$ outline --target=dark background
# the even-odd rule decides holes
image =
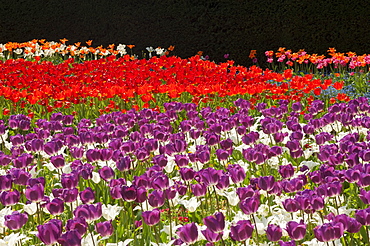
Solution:
[[[266,50],[276,50],[281,46],[296,52],[301,48],[310,53],[326,54],[328,47],[336,47],[339,52],[353,51],[359,54],[370,53],[370,6],[366,0],[360,1],[335,0],[331,1],[297,0],[266,0],[262,1],[244,0],[125,0],[118,1],[86,0],[75,1],[45,0],[29,1],[23,0],[0,0],[0,43],[29,41],[33,39],[45,39],[49,41],[58,41],[62,38],[68,38],[67,45],[93,39],[93,46],[115,44],[135,44],[134,53],[139,54],[149,46],[166,48],[175,44],[174,54],[183,58],[195,55],[199,51],[216,61],[225,61],[224,54],[228,53],[237,64],[252,65],[248,57],[250,50],[255,49],[261,62],[266,60],[264,54]]]

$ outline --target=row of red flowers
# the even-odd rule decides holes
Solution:
[[[174,56],[154,57],[150,59],[133,59],[129,55],[119,58],[112,56],[107,58],[77,63],[71,58],[59,64],[55,64],[45,61],[37,62],[27,61],[23,59],[9,60],[0,63],[0,97],[16,102],[22,101],[27,104],[45,104],[45,100],[54,100],[62,105],[70,103],[79,103],[82,99],[91,97],[103,100],[118,97],[124,100],[129,100],[138,94],[145,103],[154,99],[154,94],[166,94],[171,98],[176,98],[186,91],[194,97],[211,94],[216,94],[221,97],[246,94],[255,95],[263,93],[274,95],[275,99],[287,99],[298,100],[305,94],[312,92],[319,94],[321,89],[325,89],[331,85],[340,90],[344,83],[340,82],[333,83],[331,79],[318,79],[309,74],[304,76],[293,75],[292,70],[288,69],[281,73],[274,72],[268,69],[264,70],[255,66],[248,68],[240,66],[234,66],[233,61],[219,64],[201,59],[198,55],[184,60]]]

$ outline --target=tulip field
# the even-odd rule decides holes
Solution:
[[[236,65],[227,54],[224,62],[215,63],[201,53],[186,59],[171,55],[174,45],[166,49],[149,47],[139,57],[134,45],[115,45],[92,47],[92,41],[70,45],[64,39],[57,42],[34,40],[23,43],[0,44],[0,245],[127,246],[207,245],[314,246],[343,246],[370,245],[370,55],[358,55],[354,52],[340,53],[330,47],[327,55],[309,54],[303,50],[295,53],[284,48],[265,52],[267,68],[260,66],[253,50],[249,57],[255,65],[248,67]]]

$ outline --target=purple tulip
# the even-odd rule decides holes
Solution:
[[[25,195],[27,199],[33,202],[39,202],[43,200],[44,196],[44,187],[41,183],[37,183],[36,185],[30,186],[26,188]]]
[[[142,220],[137,221],[136,219],[134,222],[135,229],[136,228],[138,228],[142,226]]]
[[[366,208],[368,209],[357,210],[355,214],[355,217],[357,221],[361,223],[361,224],[366,226],[370,225],[370,208]]]
[[[150,183],[149,178],[147,173],[145,173],[140,176],[134,176],[133,185],[135,185],[137,187],[141,187],[150,188]]]
[[[9,173],[12,177],[14,184],[21,185],[26,185],[27,183],[27,182],[31,176],[31,174],[22,169],[14,168],[12,169],[11,169]],[[1,187],[0,189],[1,191]]]
[[[146,201],[148,197],[147,193],[147,189],[144,187],[138,187],[136,191],[137,197],[136,195],[136,199],[135,201],[139,203],[142,203]]]
[[[192,194],[193,192],[194,196],[200,197],[198,196],[204,196],[206,194],[207,190],[207,186],[204,184],[192,184],[191,186]]]
[[[344,231],[348,231],[348,229],[351,231],[356,231],[356,229],[360,230],[361,224],[353,218],[352,218],[345,214],[341,214],[336,216],[331,220],[334,222],[338,222],[343,224],[343,229]],[[329,217],[328,219],[330,220]],[[348,228],[351,227],[350,229]]]
[[[20,199],[20,194],[18,190],[14,190],[12,191],[4,191],[0,193],[0,202],[5,206],[10,206],[14,205],[18,203]]]
[[[24,168],[31,164],[33,160],[33,156],[31,154],[25,153],[19,156],[15,159],[14,160],[13,159],[14,167],[19,168]]]
[[[357,220],[353,218],[349,218],[347,222],[347,227],[346,231],[350,233],[355,233],[359,232],[362,226]]]
[[[337,181],[336,182],[326,183],[319,186],[316,191],[318,195],[321,195],[327,197],[333,197],[341,194],[342,186],[341,182]]]
[[[302,111],[302,104],[299,102],[294,102],[291,106],[292,110],[296,112],[298,112]]]
[[[219,233],[223,231],[225,227],[225,218],[222,212],[218,212],[213,215],[203,218],[203,222],[207,227],[210,230],[215,233]]]
[[[7,166],[12,160],[13,159],[9,156],[5,154],[4,155],[1,151],[0,156],[0,165],[3,166]]]
[[[89,162],[93,162],[101,159],[101,154],[99,150],[100,149],[90,149],[86,151],[86,157],[88,161]]]
[[[119,171],[121,171],[121,172],[130,170],[131,166],[131,158],[129,156],[125,156],[120,159],[120,160],[116,162],[116,166]]]
[[[227,150],[231,150],[233,147],[233,142],[229,137],[228,139],[220,141],[220,145],[222,149]]]
[[[202,230],[201,232],[209,243],[210,241],[211,243],[220,241],[222,237],[223,233],[224,232],[216,233],[212,231],[208,228],[206,230]],[[210,245],[215,245],[213,244],[206,244],[207,246]]]
[[[356,183],[361,187],[366,187],[370,186],[370,174],[364,173],[360,173],[360,178],[358,182]]]
[[[300,222],[300,223],[293,221],[289,221],[287,224],[286,230],[289,236],[294,240],[299,240],[303,239],[306,234],[306,223],[305,225],[302,219]]]
[[[14,211],[11,215],[8,215],[4,216],[4,225],[10,229],[11,230],[17,230],[21,228],[22,228],[23,224],[24,226],[28,220],[28,216],[27,213],[19,213],[18,211]]]
[[[359,155],[364,162],[369,162],[370,160],[370,149],[365,149],[367,150],[363,150],[359,152]]]
[[[132,185],[133,186],[127,187],[129,186],[123,186],[121,189],[121,195],[124,200],[129,202],[134,201],[135,201],[135,200],[137,196],[137,192],[136,187]]]
[[[63,246],[80,246],[81,244],[81,237],[78,231],[76,230],[70,230],[72,231],[68,231],[61,235],[62,236],[58,239],[58,243],[62,245]]]
[[[100,149],[100,160],[103,161],[108,161],[112,159],[113,155],[113,150],[111,149]]]
[[[135,153],[134,153],[138,160],[140,161],[144,161],[146,159],[150,156],[150,152],[145,148],[141,147],[143,148],[140,148],[136,149]]]
[[[74,189],[61,189],[60,198],[61,198],[66,202],[70,203],[76,201],[78,196],[78,189],[76,188],[72,188]],[[53,189],[53,193],[54,195],[54,191]]]
[[[219,181],[216,186],[217,188],[221,190],[224,189],[228,188],[230,184],[230,177],[227,175],[225,174],[221,176]]]
[[[274,176],[263,176],[258,179],[258,187],[263,190],[268,191],[269,191],[273,188],[275,181],[275,180]]]
[[[257,211],[260,204],[260,200],[258,196],[255,195],[255,196],[248,198],[244,200],[240,201],[239,206],[242,211],[246,214],[248,215],[256,212]]]
[[[331,223],[326,223],[320,226],[318,226],[313,229],[315,237],[320,241],[322,242],[326,242],[338,239],[342,237],[344,233],[344,227],[342,223],[338,222],[329,222]]]
[[[87,187],[87,188],[79,193],[79,196],[81,200],[84,204],[94,202],[95,198],[95,192],[90,188],[92,187]]]
[[[62,121],[64,125],[71,125],[73,124],[74,116],[72,115],[63,115],[62,117]]]
[[[61,177],[61,183],[63,188],[67,189],[71,189],[77,187],[79,179],[79,177],[77,173],[76,172],[73,172],[69,173],[63,173]]]
[[[191,244],[197,241],[198,237],[198,229],[195,223],[193,222],[194,223],[187,224],[183,226],[178,229],[177,234],[184,243]]]
[[[230,155],[229,151],[222,149],[217,149],[216,151],[216,155],[219,161],[222,161],[227,160]]]
[[[65,165],[65,161],[63,156],[62,155],[58,155],[56,156],[52,156],[50,159],[51,163],[56,167],[54,168],[60,168],[64,166]]]
[[[165,196],[164,191],[160,190],[155,190],[151,193],[149,194],[148,199],[149,204],[153,207],[160,207],[164,205],[165,201]]]
[[[220,141],[220,135],[219,135],[215,133],[207,133],[209,134],[205,134],[205,137],[206,143],[208,146],[212,146],[218,144]]]
[[[187,166],[189,162],[189,158],[185,155],[175,155],[175,163],[176,163],[178,167],[182,167]]]
[[[360,193],[359,196],[362,201],[366,204],[370,204],[370,191],[367,191],[363,189],[360,189]]]
[[[151,211],[144,211],[142,214],[143,221],[148,225],[151,226],[156,225],[160,220],[160,213],[159,209],[155,209]]]
[[[168,176],[160,172],[161,173],[156,174],[151,180],[152,188],[158,190],[164,190],[168,188],[169,186],[169,180]]]
[[[203,164],[204,164],[210,161],[210,152],[207,150],[203,150],[197,153],[196,154],[197,159]],[[189,157],[190,159],[190,154]]]
[[[114,178],[114,174],[115,175],[114,171],[111,167],[107,166],[102,167],[104,168],[99,169],[99,171],[98,171],[101,178],[107,182],[109,182],[110,179]]]
[[[195,175],[195,171],[193,169],[189,168],[180,168],[180,170],[179,170],[181,178],[185,181],[189,181],[193,179]]]
[[[81,237],[87,232],[88,226],[88,225],[86,221],[83,217],[79,217],[74,219],[69,219],[66,224],[66,231],[78,230],[77,231]]]
[[[283,241],[280,240],[279,243],[280,246],[296,246],[296,242],[294,240],[288,241],[287,242]]]
[[[114,230],[112,223],[112,221],[103,221],[105,222],[100,222],[95,225],[95,229],[100,235],[100,236],[104,237],[108,237],[112,235]]]
[[[207,168],[199,171],[198,174],[200,175],[202,183],[204,183],[206,186],[215,185],[218,183],[222,174],[222,170],[216,170],[212,168]]]
[[[80,176],[84,179],[87,180],[92,178],[92,174],[94,167],[90,164],[89,163],[81,165],[76,168],[76,171],[78,171],[79,175]]]
[[[227,169],[230,175],[231,179],[235,184],[242,183],[246,177],[246,174],[244,170],[241,166],[237,164],[232,164],[234,165],[229,165]]]
[[[161,167],[166,167],[168,162],[167,157],[164,155],[157,155],[152,158],[152,162],[156,165],[160,166]]]
[[[267,239],[270,241],[279,241],[282,236],[282,229],[278,226],[273,224],[269,224],[267,229],[266,232]]]
[[[12,144],[13,145],[20,145],[24,143],[24,139],[23,135],[19,134],[12,136],[10,136],[10,140]]]
[[[252,235],[254,228],[250,220],[241,220],[237,222],[237,224],[230,227],[230,238],[235,241],[244,241],[252,236]]]
[[[47,210],[53,215],[58,215],[63,213],[64,209],[64,201],[62,199],[58,198],[54,198],[51,202],[47,203],[46,206]]]
[[[55,244],[60,237],[62,233],[62,221],[55,219],[51,219],[50,221],[42,225],[38,225],[37,228],[38,232],[37,236],[44,244],[49,245]]]
[[[257,132],[251,132],[247,134],[242,137],[242,142],[247,145],[249,145],[255,142],[259,137],[259,133]]]
[[[236,192],[240,200],[245,200],[247,198],[253,197],[256,193],[256,192],[252,187],[250,184],[249,186],[245,187],[241,187],[237,188]]]
[[[79,159],[83,157],[84,152],[84,148],[82,147],[80,148],[76,147],[72,147],[69,149],[72,157],[76,159]]]
[[[62,148],[63,144],[61,140],[53,140],[49,142],[47,142],[44,146],[44,151],[50,156],[51,156],[56,153]]]
[[[324,207],[324,198],[320,196],[312,196],[311,199],[311,206],[314,211],[318,211],[323,209]]]
[[[283,165],[279,166],[279,174],[285,179],[287,179],[293,176],[294,174],[294,166],[293,168],[292,164],[287,164],[289,165]]]
[[[102,205],[99,201],[99,203],[90,205],[84,204],[77,207],[73,212],[74,216],[76,217],[80,217],[84,218],[87,222],[92,221],[94,221],[98,219],[102,216]]]

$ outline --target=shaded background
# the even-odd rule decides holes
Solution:
[[[244,0],[127,0],[116,1],[88,0],[72,1],[48,0],[14,0],[10,1],[2,0],[0,6],[0,43],[5,43],[10,41],[23,42],[35,39],[46,39],[50,41],[58,41],[62,38],[68,38],[67,44],[93,39],[93,46],[116,44],[135,44],[134,53],[139,54],[149,46],[166,48],[175,44],[174,54],[183,58],[195,55],[199,51],[216,61],[225,61],[224,54],[228,53],[237,64],[248,65],[252,64],[248,56],[251,49],[256,50],[260,61],[265,61],[264,50],[276,50],[281,46],[296,52],[301,48],[310,53],[326,54],[328,47],[336,47],[339,52],[355,51],[359,54],[370,53],[370,5],[365,1],[334,0],[330,1],[296,0],[266,0],[262,1]]]

